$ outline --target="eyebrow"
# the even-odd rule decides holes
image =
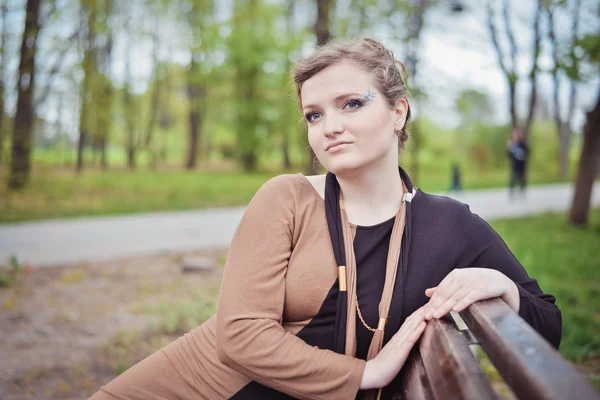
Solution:
[[[334,100],[334,102],[338,102],[342,99],[352,96],[357,96],[361,97],[364,95],[357,93],[354,92],[350,93],[344,94],[337,96]],[[301,107],[303,110],[309,108],[317,108],[318,106],[312,104]]]

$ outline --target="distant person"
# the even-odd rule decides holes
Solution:
[[[382,394],[381,399],[391,398],[386,388],[398,374],[429,321],[462,310],[479,300],[499,297],[556,348],[561,340],[561,315],[553,296],[542,292],[492,228],[465,205],[447,197],[431,195],[415,188],[405,170],[399,167],[399,154],[408,138],[406,125],[411,115],[403,73],[404,68],[382,44],[371,39],[355,41],[330,42],[296,64],[294,75],[298,100],[308,127],[308,143],[328,173],[323,175],[284,174],[271,179],[258,190],[245,211],[233,237],[226,260],[216,315],[123,373],[92,396],[92,400],[161,399],[345,399]]]
[[[526,183],[526,177],[527,161],[529,154],[529,146],[525,139],[522,128],[513,128],[511,135],[511,139],[507,144],[507,151],[510,162],[510,169],[511,167],[509,190],[510,198],[514,200],[515,196],[516,186],[519,185],[522,197],[525,197]]]
[[[454,163],[452,167],[451,182],[450,188],[450,192],[459,192],[462,190],[461,183],[461,176],[460,167],[458,163]]]

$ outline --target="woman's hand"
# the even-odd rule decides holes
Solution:
[[[459,312],[465,309],[476,301],[497,297],[501,297],[513,311],[518,312],[520,303],[519,293],[516,284],[501,272],[493,269],[479,268],[466,268],[462,269],[455,269],[448,274],[437,287],[427,289],[424,294],[431,299],[425,306],[425,319],[439,318],[451,311]]]
[[[408,317],[404,322],[400,329],[382,349],[374,359],[367,361],[364,371],[360,387],[361,390],[381,388],[389,384],[396,376],[404,364],[412,348],[423,332],[426,326],[426,322],[424,319],[424,309],[421,307]]]

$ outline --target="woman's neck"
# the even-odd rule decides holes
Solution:
[[[363,169],[359,173],[337,176],[340,186],[348,219],[354,224],[369,226],[388,220],[396,214],[401,204],[403,193],[402,181],[399,175],[399,170],[397,165],[391,164],[370,169]]]

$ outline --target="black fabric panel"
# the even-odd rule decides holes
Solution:
[[[255,399],[278,400],[294,399],[295,398],[288,395],[263,385],[255,381],[252,381],[231,397],[230,399],[235,400]]]
[[[340,207],[339,205],[340,187],[334,174],[328,172],[326,176],[325,195],[325,199],[326,217],[334,254],[336,260],[337,266],[346,266],[345,249]],[[344,355],[345,350],[346,335],[347,315],[347,291],[338,293],[336,305],[336,316],[334,328],[334,336],[333,351]]]
[[[391,234],[395,221],[395,217],[382,223],[367,227],[357,227],[354,243],[354,249],[357,267],[357,297],[361,313],[366,323],[371,327],[376,328],[379,321],[379,307],[385,283],[386,266]],[[364,327],[356,312],[356,358],[366,359],[373,336],[373,332]]]

